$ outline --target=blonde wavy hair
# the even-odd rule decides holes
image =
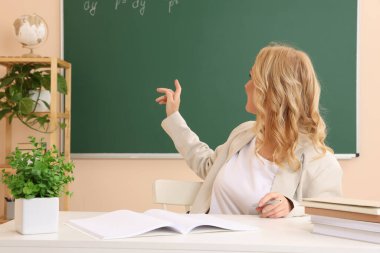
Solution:
[[[310,59],[306,53],[286,45],[278,44],[272,44],[260,50],[252,70],[252,79],[255,89],[253,99],[253,103],[256,109],[256,123],[253,130],[256,134],[256,153],[263,147],[265,137],[269,137],[275,148],[273,155],[273,161],[281,167],[287,164],[294,170],[298,170],[301,165],[299,160],[295,155],[295,150],[300,138],[300,134],[304,134],[311,140],[313,144],[322,156],[328,151],[333,152],[325,143],[326,133],[326,126],[324,121],[319,112],[320,85]]]

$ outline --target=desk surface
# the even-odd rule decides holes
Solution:
[[[263,219],[256,216],[239,216],[223,215],[224,218],[242,222],[260,227],[260,232],[238,232],[226,231],[214,233],[197,233],[185,235],[176,235],[144,236],[132,238],[113,240],[98,240],[64,224],[68,219],[89,217],[101,214],[90,212],[60,212],[60,232],[53,234],[29,235],[21,235],[14,231],[14,221],[0,225],[0,252],[13,253],[17,252],[38,253],[52,252],[57,253],[69,252],[94,253],[117,252],[145,252],[164,253],[171,252],[253,252],[286,252],[331,253],[336,252],[343,253],[358,252],[362,253],[369,252],[380,253],[380,245],[357,241],[319,235],[311,233],[312,225],[308,217],[303,217],[283,219]]]

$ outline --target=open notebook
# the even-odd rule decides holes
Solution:
[[[84,232],[94,236],[100,239],[116,239],[137,236],[157,229],[164,228],[171,231],[183,234],[186,234],[196,229],[201,229],[207,227],[212,227],[222,229],[238,231],[249,231],[258,230],[257,227],[251,226],[217,217],[205,214],[181,214],[159,209],[152,209],[142,213],[140,213],[127,210],[121,210],[115,211],[90,218],[78,219],[69,220],[68,224]]]

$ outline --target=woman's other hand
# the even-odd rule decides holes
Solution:
[[[256,209],[260,215],[261,218],[279,218],[287,216],[292,209],[293,209],[293,203],[284,196],[282,194],[274,192],[271,192],[267,194],[259,201],[258,207]],[[267,201],[271,201],[275,203],[273,204],[265,204],[269,202]]]
[[[166,104],[166,112],[167,116],[169,116],[175,112],[179,110],[180,104],[181,87],[179,81],[176,79],[174,82],[175,87],[175,91],[172,90],[167,88],[157,88],[157,92],[161,93],[166,95],[164,95],[159,97],[154,100],[159,104]]]

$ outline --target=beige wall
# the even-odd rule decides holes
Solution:
[[[152,203],[152,182],[158,178],[173,178],[193,180],[198,179],[186,166],[183,160],[86,160],[75,160],[76,168],[75,176],[76,180],[71,187],[74,192],[71,202],[71,210],[111,210],[125,208],[136,210],[143,210],[154,207]],[[343,184],[345,196],[359,198],[380,200],[380,189],[378,181],[380,177],[380,168],[378,164],[380,136],[377,129],[380,124],[380,113],[375,109],[380,107],[380,101],[378,97],[380,93],[380,79],[378,75],[380,63],[380,0],[361,0],[359,38],[360,43],[359,72],[360,81],[359,94],[359,120],[360,158],[340,162],[344,170],[344,180]],[[21,55],[24,51],[13,38],[12,24],[15,18],[23,14],[36,13],[42,16],[49,25],[49,37],[45,44],[36,51],[46,56],[59,56],[60,40],[59,29],[60,25],[59,0],[0,0],[0,55]],[[13,143],[25,139],[31,132],[19,124],[13,126],[14,138]],[[4,135],[4,120],[0,124],[0,154],[4,153],[3,145]],[[4,162],[4,154],[0,158],[0,163]]]
[[[49,30],[48,40],[35,52],[43,56],[50,56],[59,57],[60,51],[60,18],[59,0],[35,0],[31,1],[25,0],[0,0],[0,56],[20,56],[23,54],[28,53],[28,50],[22,48],[15,38],[13,28],[13,23],[15,19],[22,15],[35,13],[43,17],[48,24]],[[14,120],[12,126],[13,138],[12,137],[13,148],[17,142],[18,143],[27,141],[27,137],[31,135],[38,137],[44,136],[25,127],[18,121]],[[0,164],[3,164],[5,160],[4,148],[5,126],[5,120],[0,120]],[[3,216],[3,203],[4,187],[0,187],[0,216]],[[4,68],[0,66],[0,76],[3,76],[4,72]]]
[[[359,22],[359,50],[360,54],[359,61],[359,139],[360,158],[347,161],[342,161],[341,164],[344,169],[344,194],[349,197],[364,198],[380,200],[380,185],[378,181],[380,177],[380,168],[379,164],[380,152],[380,134],[379,130],[380,118],[380,114],[377,108],[380,108],[380,100],[378,95],[380,92],[380,79],[379,75],[380,57],[380,0],[362,0],[360,5]]]

